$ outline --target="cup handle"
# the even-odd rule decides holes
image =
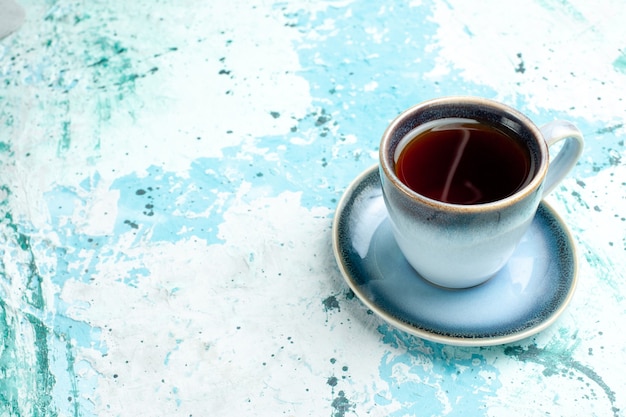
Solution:
[[[543,197],[547,196],[561,181],[575,165],[583,151],[584,143],[583,137],[581,132],[576,126],[569,122],[557,120],[549,123],[541,127],[540,130],[549,148],[561,140],[566,140],[563,146],[554,159],[550,162],[549,167],[544,183]]]

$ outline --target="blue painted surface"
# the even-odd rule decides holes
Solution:
[[[535,1],[520,7],[494,2],[471,6],[434,0],[376,5],[363,1],[333,2],[188,2],[77,4],[61,0],[39,3],[22,1],[27,19],[18,31],[0,41],[0,338],[0,415],[75,416],[108,415],[292,415],[487,416],[571,414],[624,416],[624,344],[619,329],[624,317],[625,186],[623,101],[620,92],[625,90],[623,12],[618,1],[603,0],[603,8],[578,2]],[[572,230],[580,255],[580,286],[570,308],[556,324],[535,337],[512,345],[483,348],[460,348],[426,342],[388,326],[368,311],[344,284],[330,250],[330,226],[336,204],[353,178],[376,161],[379,139],[388,122],[402,110],[422,100],[448,94],[469,94],[502,100],[528,114],[538,125],[557,118],[569,119],[583,130],[588,148],[569,178],[548,198]],[[615,10],[610,19],[596,15],[599,9]]]

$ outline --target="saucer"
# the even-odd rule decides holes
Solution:
[[[577,280],[577,264],[574,243],[566,225],[546,202],[542,202],[530,227],[507,264],[497,275],[481,285],[467,289],[456,290],[438,287],[423,279],[408,263],[400,251],[393,236],[382,194],[377,165],[360,174],[348,188],[339,202],[333,223],[333,249],[340,269],[348,285],[364,304],[388,323],[402,330],[428,340],[452,345],[479,346],[503,344],[529,337],[551,325],[564,310],[573,296]]]

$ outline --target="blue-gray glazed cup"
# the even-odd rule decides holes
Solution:
[[[427,101],[410,108],[393,120],[383,134],[380,147],[380,174],[383,194],[395,238],[400,249],[411,266],[425,279],[439,286],[450,288],[467,288],[481,284],[496,274],[507,262],[530,225],[541,201],[568,173],[581,155],[584,143],[581,132],[571,123],[564,121],[554,121],[539,129],[525,116],[516,110],[498,102],[476,97],[445,97]],[[399,179],[395,169],[398,157],[403,147],[425,126],[448,119],[469,119],[513,132],[527,148],[531,161],[531,171],[525,185],[509,196],[496,201],[477,204],[452,204],[423,196],[410,188]],[[560,141],[564,141],[554,160],[550,161],[549,147]]]

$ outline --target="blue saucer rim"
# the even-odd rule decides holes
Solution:
[[[573,238],[570,231],[560,216],[546,201],[542,201],[541,205],[553,220],[558,223],[565,237],[564,242],[572,253],[572,268],[571,277],[561,278],[561,282],[568,282],[569,287],[559,306],[541,320],[524,329],[505,334],[495,335],[491,337],[462,337],[439,334],[407,323],[388,313],[371,300],[360,288],[351,275],[347,266],[341,254],[340,220],[353,194],[359,190],[359,186],[378,171],[379,165],[375,164],[362,172],[349,184],[338,203],[335,213],[332,226],[332,241],[334,255],[343,278],[354,293],[367,307],[386,322],[401,330],[427,340],[448,345],[463,346],[488,346],[505,344],[515,342],[532,336],[550,327],[566,309],[574,295],[578,280],[578,258]]]

